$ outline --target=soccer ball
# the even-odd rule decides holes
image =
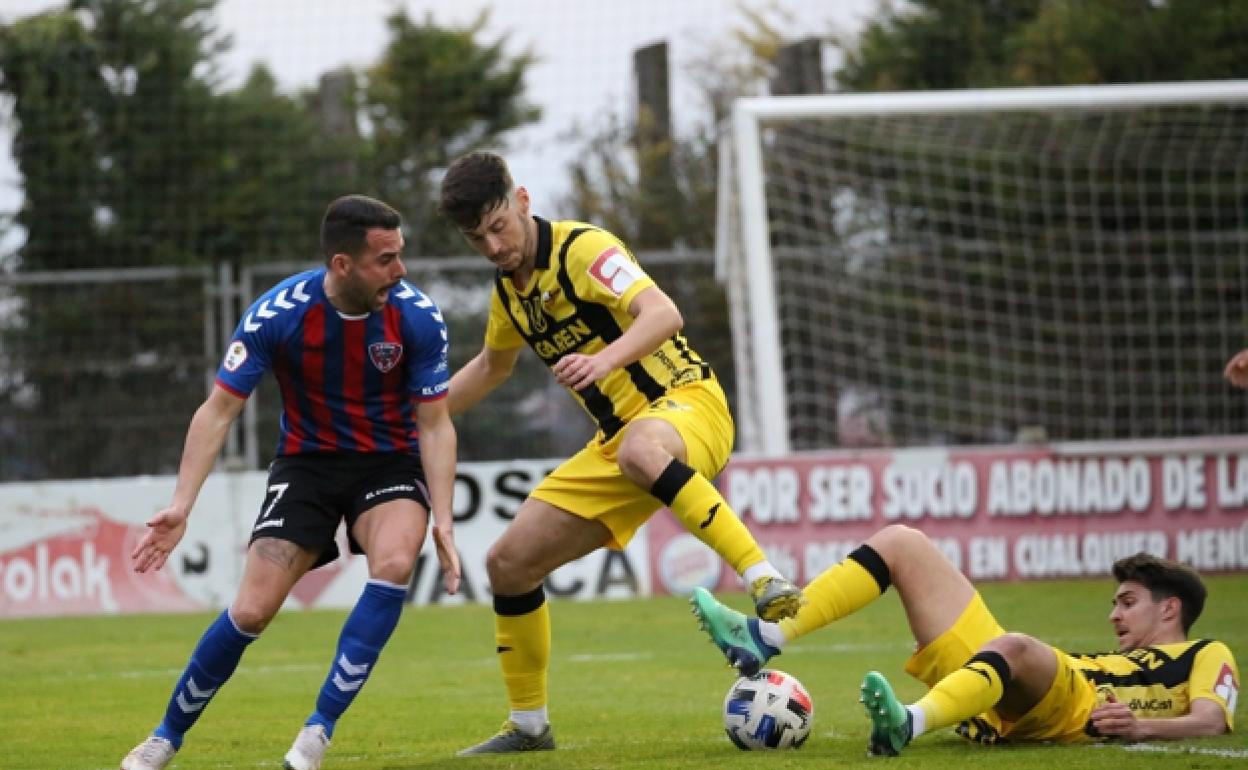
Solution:
[[[742,750],[792,748],[800,747],[810,734],[813,716],[813,706],[810,696],[796,678],[782,671],[765,669],[750,677],[741,677],[731,686],[724,701],[723,716],[726,733],[735,745]]]

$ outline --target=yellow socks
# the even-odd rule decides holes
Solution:
[[[532,710],[544,707],[547,702],[547,676],[551,647],[550,612],[541,586],[531,592],[518,596],[495,596],[494,601],[497,649],[511,710]]]
[[[887,566],[875,550],[865,544],[860,546],[845,559],[824,571],[802,589],[806,603],[794,618],[780,621],[779,625],[786,640],[799,637],[855,612],[878,598],[891,583]]]
[[[711,482],[686,464],[674,459],[660,475],[651,489],[651,494],[665,504],[690,532],[711,548],[739,574],[744,574],[746,568],[765,560],[765,556],[752,535]]]
[[[926,730],[932,730],[957,724],[990,710],[999,702],[1011,677],[1008,665],[1002,656],[995,652],[981,652],[972,657],[963,667],[951,673],[935,684],[916,704],[926,715]]]

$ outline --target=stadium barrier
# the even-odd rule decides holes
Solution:
[[[974,580],[1022,580],[1106,575],[1114,559],[1142,549],[1189,563],[1206,573],[1248,571],[1248,436],[1152,441],[806,453],[775,459],[734,458],[718,481],[731,506],[742,515],[774,562],[793,578],[805,583],[883,525],[900,522],[923,529]],[[129,567],[128,555],[144,531],[144,522],[171,499],[174,476],[0,484],[0,617],[194,610],[224,607],[238,585],[249,531],[264,490],[264,472],[215,472],[205,484],[185,538],[163,571],[138,576]],[[658,514],[621,553],[599,551],[554,573],[546,586],[551,596],[592,599],[687,593],[696,585],[736,591],[741,584],[716,556],[665,513]],[[490,601],[483,559],[531,487],[557,460],[519,460],[460,464],[456,493],[456,538],[465,572],[459,596],[443,593],[431,544],[427,543],[410,585],[409,600],[416,604]],[[352,556],[310,573],[292,591],[291,607],[351,607],[367,574],[363,558]]]
[[[798,453],[775,459],[734,458],[718,481],[729,503],[745,520],[775,564],[799,582],[808,582],[883,526],[899,522],[924,530],[972,580],[1023,580],[1107,575],[1114,559],[1143,550],[1185,562],[1206,573],[1248,570],[1248,435],[1150,441],[1065,443],[979,447]],[[648,533],[656,591],[684,594],[697,585],[739,590],[741,582],[704,547],[668,517],[655,517]]]

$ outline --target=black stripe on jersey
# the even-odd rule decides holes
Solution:
[[[583,227],[570,232],[560,248],[557,280],[563,289],[565,296],[575,307],[575,317],[584,318],[592,332],[608,344],[622,334],[622,330],[604,306],[586,302],[579,297],[567,272],[566,256],[570,246],[576,238],[588,230]],[[613,403],[596,385],[592,384],[575,393],[582,401],[607,439],[612,438],[624,425],[623,419],[615,413]]]
[[[679,354],[687,363],[697,367],[700,373],[700,379],[705,380],[710,378],[712,374],[709,364],[702,360],[694,357],[685,337],[682,333],[677,332],[671,339]]]
[[[566,255],[574,240],[589,229],[582,228],[571,231],[560,249],[558,279],[566,295],[576,309],[577,315],[585,317],[592,331],[600,335],[606,345],[622,336],[623,330],[612,315],[609,309],[602,305],[586,301],[576,294],[573,282],[567,271]],[[641,363],[634,362],[625,367],[635,387],[646,397],[647,401],[653,401],[666,393],[666,388],[653,378]]]
[[[1124,674],[1086,670],[1079,671],[1087,680],[1096,685],[1119,686],[1136,686],[1159,685],[1169,688],[1179,686],[1189,680],[1197,653],[1210,643],[1210,639],[1203,639],[1195,642],[1174,659],[1155,647],[1142,647],[1123,653],[1073,654],[1072,657],[1080,659],[1093,659],[1111,656],[1128,658],[1136,664],[1137,670]]]

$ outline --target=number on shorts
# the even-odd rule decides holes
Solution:
[[[289,482],[270,485],[266,497],[266,505],[260,518],[262,520],[268,518],[278,502],[284,494],[289,486]]]

